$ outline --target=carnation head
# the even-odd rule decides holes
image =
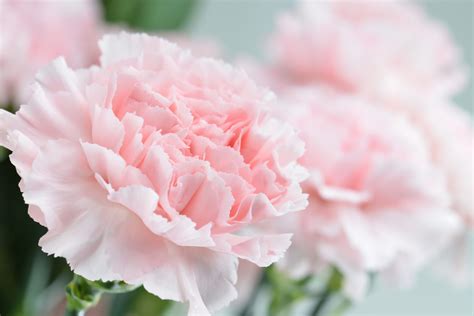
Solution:
[[[256,224],[260,221],[303,209],[307,200],[300,187],[306,172],[295,162],[303,154],[303,145],[291,128],[268,115],[267,107],[275,100],[273,94],[255,85],[244,72],[217,60],[198,58],[168,41],[145,35],[124,33],[104,37],[100,42],[101,66],[75,71],[68,67],[63,59],[57,59],[39,73],[32,97],[15,115],[2,111],[0,115],[0,143],[13,151],[11,159],[22,178],[20,187],[32,218],[49,230],[39,241],[44,252],[65,258],[75,272],[89,279],[123,280],[131,284],[143,284],[146,289],[164,299],[188,302],[190,315],[204,315],[225,305],[236,296],[234,286],[238,259],[242,258],[261,266],[266,266],[279,259],[289,245],[289,235],[271,235],[260,232]]]
[[[296,10],[284,13],[279,17],[276,32],[272,35],[271,43],[275,66],[282,76],[298,84],[304,83],[325,82],[347,92],[361,92],[377,98],[395,98],[401,93],[421,92],[430,95],[451,95],[457,92],[465,85],[466,70],[461,60],[459,50],[454,43],[448,31],[444,26],[428,17],[423,10],[414,3],[407,1],[365,1],[361,2],[339,1],[315,1],[301,0]]]
[[[418,131],[406,120],[394,114],[386,112],[351,95],[344,95],[329,89],[308,88],[288,90],[284,97],[289,105],[281,111],[298,128],[307,148],[304,155],[299,161],[310,172],[310,177],[303,183],[304,190],[310,195],[308,208],[301,213],[290,215],[293,219],[282,219],[286,225],[294,221],[295,241],[283,265],[291,272],[296,261],[302,270],[296,273],[314,273],[316,268],[324,264],[335,265],[345,276],[345,291],[352,299],[360,299],[367,289],[368,273],[375,272],[398,282],[408,283],[417,271],[436,255],[456,234],[460,226],[459,216],[450,209],[448,192],[443,178],[432,163],[426,145]]]

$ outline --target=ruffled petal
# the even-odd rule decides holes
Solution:
[[[97,174],[114,188],[117,189],[123,186],[126,186],[134,184],[139,184],[144,186],[151,187],[150,180],[138,169],[132,166],[128,166],[121,156],[120,156],[111,150],[95,144],[85,143],[80,143],[85,156],[86,156],[89,168],[96,174]]]
[[[213,237],[216,241],[218,250],[227,252],[233,254],[242,259],[247,260],[261,267],[266,267],[282,258],[285,252],[291,244],[291,234],[287,234],[273,235],[269,234],[262,236],[241,236],[229,234],[223,234],[225,235]]]
[[[160,235],[179,245],[184,246],[206,247],[213,246],[214,242],[211,237],[210,232],[210,225],[206,226],[198,230],[194,227],[197,225],[189,219],[183,216],[178,216],[169,221],[163,217],[155,213],[159,197],[154,191],[149,188],[137,185],[131,185],[110,193],[108,197],[110,201],[121,204],[129,209],[139,216],[149,230],[155,234]]]
[[[202,316],[211,315],[211,312],[223,308],[238,295],[234,286],[237,279],[237,258],[231,255],[218,253],[205,249],[192,248],[182,249],[169,244],[166,261],[165,259],[157,270],[136,281],[143,284],[146,290],[157,295],[163,299],[169,299],[189,303],[188,316]]]
[[[17,123],[13,128],[19,129],[23,133],[31,139],[38,145],[44,144],[47,139],[56,139],[61,138],[73,140],[81,139],[85,141],[91,139],[91,122],[89,114],[89,106],[85,98],[84,88],[85,86],[84,80],[75,72],[68,67],[63,58],[58,58],[37,74],[37,83],[28,104],[22,106],[16,114],[17,118]],[[69,106],[62,106],[65,104]]]
[[[95,106],[94,108],[92,124],[92,142],[103,147],[108,148],[116,152],[118,152],[122,145],[124,140],[125,134],[124,127],[115,115],[111,109]]]

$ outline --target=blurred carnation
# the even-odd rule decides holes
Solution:
[[[303,212],[282,219],[282,230],[288,229],[289,222],[294,221],[295,231],[294,243],[283,263],[290,272],[299,277],[305,274],[318,272],[323,263],[334,265],[345,275],[345,293],[353,299],[361,299],[367,290],[369,272],[378,272],[384,277],[404,285],[409,284],[417,271],[436,256],[458,232],[460,226],[459,217],[450,210],[450,201],[443,178],[431,162],[426,145],[417,130],[401,117],[367,104],[353,96],[343,95],[330,89],[314,88],[287,90],[284,99],[290,106],[281,110],[282,114],[301,130],[301,136],[306,143],[307,151],[299,161],[312,174],[304,184],[304,191],[310,194],[309,207]]]
[[[9,101],[17,105],[26,101],[30,91],[29,84],[33,82],[35,73],[53,59],[60,56],[64,56],[71,67],[87,67],[98,61],[98,51],[97,42],[99,35],[100,14],[97,1],[90,0],[68,1],[46,1],[34,0],[28,1],[0,0],[0,105],[6,105]]]
[[[439,103],[437,104],[432,104],[429,109],[419,109],[413,110],[408,113],[412,120],[424,135],[430,147],[430,153],[433,161],[443,173],[446,179],[451,196],[453,209],[458,212],[465,220],[467,226],[474,228],[473,184],[474,170],[473,166],[474,142],[474,132],[471,119],[468,114],[458,107],[452,104],[446,103]]]
[[[453,42],[448,31],[443,26],[432,20],[414,3],[402,1],[381,2],[377,1],[352,2],[342,1],[299,1],[299,5],[295,11],[282,14],[278,22],[278,28],[272,39],[272,48],[275,70],[279,71],[281,76],[297,84],[323,82],[348,92],[359,92],[380,98],[394,97],[414,91],[434,96],[449,96],[459,91],[465,83],[465,71],[461,63],[459,51]]]
[[[143,284],[148,291],[164,299],[189,302],[189,314],[201,316],[227,305],[236,295],[237,259],[242,258],[261,266],[267,266],[280,258],[291,243],[288,234],[272,235],[260,233],[255,224],[265,219],[304,209],[308,202],[299,185],[306,173],[295,161],[303,154],[303,144],[290,127],[269,116],[265,108],[273,103],[273,94],[257,86],[244,73],[216,60],[195,57],[171,43],[153,36],[122,34],[101,39],[101,66],[75,71],[68,67],[63,59],[57,59],[39,73],[32,97],[15,115],[0,111],[0,143],[14,152],[10,157],[22,178],[21,187],[32,218],[49,230],[39,241],[44,252],[65,258],[76,273],[92,280],[123,280],[131,284]]]
[[[446,247],[446,251],[441,256],[441,265],[439,269],[448,279],[459,285],[467,285],[472,279],[472,271],[469,261],[469,235],[474,229],[474,187],[473,183],[474,175],[474,132],[471,119],[468,114],[458,107],[447,102],[431,104],[428,110],[421,107],[412,108],[406,114],[424,135],[429,145],[432,160],[445,178],[450,196],[452,209],[459,214],[463,221],[463,226],[460,230],[457,237]]]
[[[300,1],[296,11],[282,14],[278,22],[278,28],[271,39],[273,62],[269,65],[260,66],[254,62],[247,62],[243,65],[252,75],[263,83],[282,93],[298,86],[305,86],[309,89],[314,89],[314,85],[331,87],[335,90],[352,95],[354,99],[361,98],[387,111],[384,116],[403,116],[420,137],[420,146],[425,146],[426,163],[435,169],[445,188],[445,206],[464,220],[442,254],[443,273],[457,283],[465,283],[469,280],[468,235],[473,229],[473,189],[474,137],[471,120],[467,114],[447,100],[465,86],[467,70],[463,64],[459,51],[446,28],[428,17],[415,3],[407,1],[353,3],[337,1]],[[376,118],[367,116],[382,132],[386,125],[375,122]],[[315,127],[312,132],[315,139],[319,132]],[[322,95],[316,87],[315,95]],[[300,121],[297,126],[304,126]]]

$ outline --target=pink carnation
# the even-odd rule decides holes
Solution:
[[[101,66],[75,71],[68,67],[63,59],[57,59],[39,73],[32,98],[14,115],[4,111],[0,112],[0,143],[13,151],[10,157],[22,178],[21,187],[32,218],[49,230],[38,242],[45,252],[66,258],[73,270],[88,279],[123,280],[131,284],[143,284],[146,289],[164,299],[189,302],[189,314],[201,316],[224,306],[235,297],[238,257],[266,267],[280,258],[290,244],[289,234],[273,235],[261,233],[255,224],[263,220],[306,208],[307,201],[299,186],[306,172],[295,162],[303,153],[303,145],[291,128],[268,116],[266,107],[273,102],[273,94],[255,85],[244,73],[216,60],[195,58],[187,51],[160,38],[122,33],[117,36],[105,36],[101,41]]]
[[[19,104],[26,100],[29,92],[28,87],[33,80],[36,72],[53,59],[63,55],[72,67],[82,67],[89,66],[98,60],[98,47],[97,49],[99,15],[97,2],[92,0],[66,1],[44,1],[34,0],[28,1],[0,0],[0,105],[4,105],[8,102]]]
[[[419,107],[411,109],[408,114],[416,125],[420,128],[429,144],[432,160],[445,177],[450,195],[452,209],[460,215],[464,224],[457,237],[448,247],[442,257],[446,277],[458,284],[467,284],[471,279],[470,274],[472,274],[469,261],[469,233],[474,230],[474,187],[473,183],[474,175],[474,132],[471,119],[468,114],[454,105],[447,103],[437,103],[430,106],[429,111]]]
[[[432,159],[445,176],[452,199],[452,206],[465,220],[467,225],[474,229],[474,213],[473,186],[474,170],[473,165],[474,143],[474,131],[472,125],[472,121],[468,114],[455,105],[447,103],[432,104],[429,109],[417,108],[411,110],[408,114],[416,125],[423,133],[429,145]]]
[[[461,64],[458,50],[445,28],[425,15],[421,8],[410,2],[393,2],[365,1],[361,2],[339,1],[300,1],[296,11],[283,14],[278,21],[278,28],[272,39],[272,50],[275,60],[275,66],[282,75],[297,84],[313,82],[324,82],[348,92],[360,92],[379,97],[392,97],[408,91],[415,91],[435,95],[451,95],[461,89],[465,80],[465,72]]]
[[[308,89],[297,89],[286,93],[286,100],[299,106],[289,108],[283,113],[293,124],[301,129],[301,136],[306,143],[307,151],[299,161],[312,174],[302,187],[310,196],[308,209],[287,219],[283,219],[285,227],[294,221],[296,235],[285,265],[295,274],[311,273],[325,263],[337,266],[346,277],[345,292],[353,299],[360,299],[366,291],[369,272],[377,272],[391,279],[408,283],[415,272],[442,249],[457,232],[460,225],[458,216],[450,210],[449,198],[443,179],[431,163],[428,151],[420,135],[406,120],[365,103],[352,96],[341,95],[329,90],[312,88]]]

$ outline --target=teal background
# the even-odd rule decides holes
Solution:
[[[274,16],[280,11],[291,7],[293,1],[287,0],[262,1],[254,0],[203,0],[187,25],[187,29],[193,36],[215,38],[223,45],[224,52],[229,59],[243,54],[263,58],[262,49],[269,34],[273,28]],[[365,301],[351,310],[346,316],[384,316],[388,315],[401,316],[474,316],[474,310],[473,304],[474,298],[473,287],[458,289],[437,278],[431,272],[427,271],[420,275],[418,281],[412,289],[393,289],[378,285]],[[421,2],[429,14],[447,25],[457,43],[461,48],[467,65],[472,71],[473,65],[473,20],[474,2],[469,0],[438,1],[426,0]],[[474,92],[471,80],[467,88],[461,93],[455,97],[455,101],[461,106],[473,113]],[[473,263],[472,238],[471,239],[471,267]]]

